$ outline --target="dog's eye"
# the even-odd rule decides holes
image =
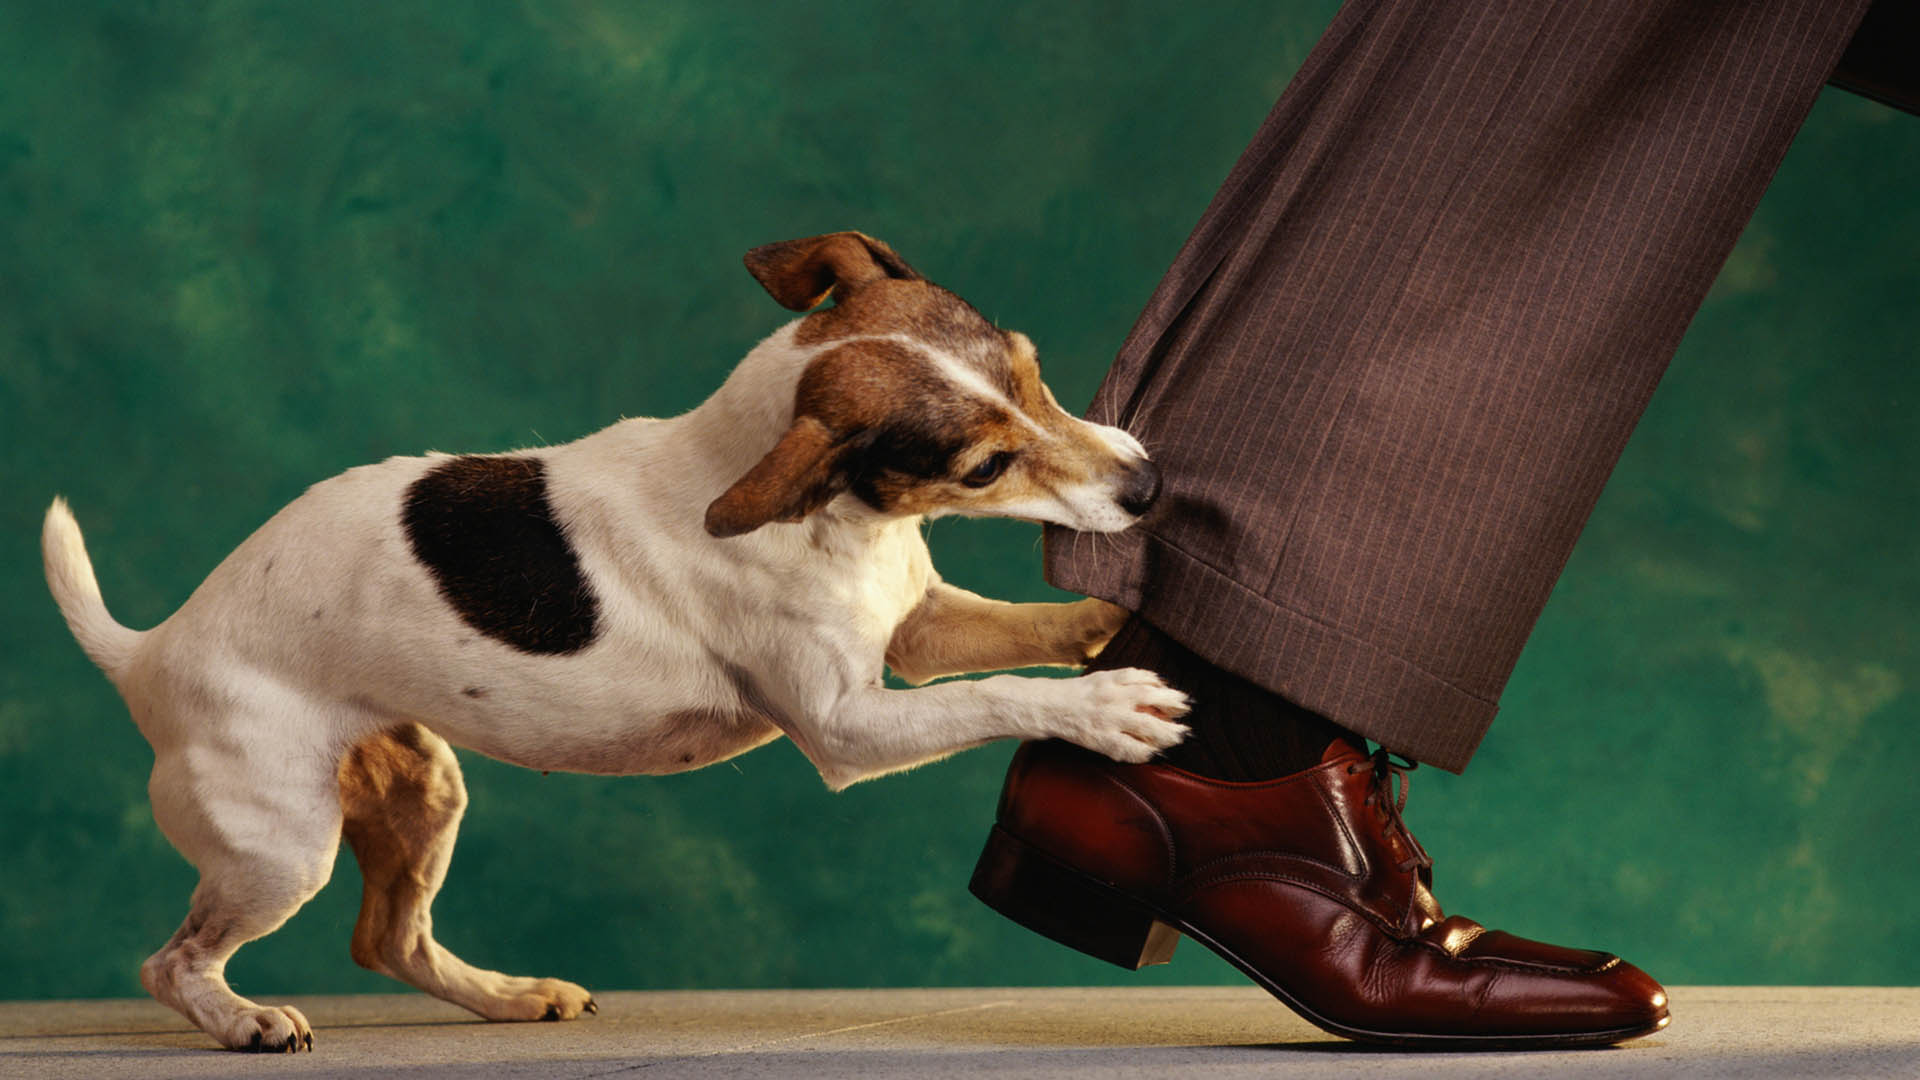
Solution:
[[[976,488],[987,486],[1000,476],[1012,458],[1012,454],[1005,452],[997,452],[991,455],[962,478],[963,485]]]

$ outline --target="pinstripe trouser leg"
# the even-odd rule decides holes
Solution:
[[[1350,0],[1296,76],[1200,221],[1118,355],[1089,415],[1122,417],[1162,464],[1167,486],[1155,518],[1111,543],[1048,530],[1048,579],[1127,606],[1207,659],[1413,758],[1458,771],[1479,743],[1522,647],[1606,479],[1685,329],[1858,22],[1867,0]]]

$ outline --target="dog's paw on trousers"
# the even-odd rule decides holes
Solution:
[[[1071,659],[1084,664],[1100,654],[1131,615],[1127,609],[1096,598],[1087,598],[1071,604],[1069,609],[1076,617],[1071,648]]]

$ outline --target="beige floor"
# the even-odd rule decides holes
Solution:
[[[600,995],[601,1015],[570,1024],[492,1025],[418,994],[293,999],[317,1028],[315,1051],[287,1058],[221,1052],[174,1014],[148,1001],[0,1002],[0,1077],[132,1078],[258,1076],[376,1077],[398,1070],[425,1077],[936,1076],[993,1077],[1396,1077],[1448,1078],[1496,1075],[1610,1077],[1920,1077],[1920,989],[1832,988],[1681,988],[1673,989],[1675,1024],[1661,1035],[1609,1050],[1567,1053],[1403,1054],[1373,1052],[1323,1035],[1252,988],[1010,989],[615,993]]]

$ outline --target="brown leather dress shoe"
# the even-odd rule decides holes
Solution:
[[[1181,932],[1208,946],[1308,1020],[1331,1033],[1358,1040],[1419,1048],[1553,1048],[1611,1044],[1658,1031],[1670,1021],[1666,995],[1658,982],[1615,956],[1533,942],[1442,912],[1430,891],[1431,862],[1401,820],[1406,767],[1341,742],[1330,746],[1320,765],[1282,779],[1248,784],[1210,780],[1162,764],[1118,764],[1062,742],[1030,743],[1020,748],[1010,768],[992,833],[970,886],[975,895],[1007,917],[1057,941],[1129,969],[1168,960]]]

